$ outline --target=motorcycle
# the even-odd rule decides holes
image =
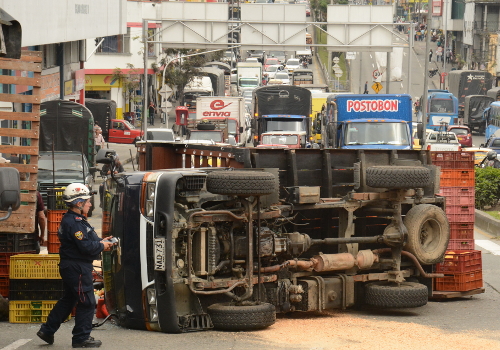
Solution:
[[[430,70],[429,71],[429,75],[428,73],[429,78],[431,78],[437,74],[438,72],[438,68]]]
[[[303,60],[302,63],[302,68],[307,69],[308,67],[308,65],[307,60]]]

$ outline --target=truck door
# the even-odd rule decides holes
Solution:
[[[109,130],[109,138],[108,142],[115,143],[131,143],[129,142],[125,142],[130,136],[130,132],[123,121],[113,120],[111,124],[111,128]]]

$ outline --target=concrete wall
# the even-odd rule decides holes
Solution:
[[[475,226],[476,226],[482,230],[494,236],[500,236],[500,220],[495,219],[489,215],[481,211],[476,209],[475,212]]]

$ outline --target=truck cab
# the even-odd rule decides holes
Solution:
[[[111,126],[108,131],[108,142],[113,143],[134,144],[141,139],[144,133],[141,129],[136,128],[126,120],[114,119],[111,122]]]
[[[261,134],[261,141],[257,147],[272,146],[285,146],[288,148],[304,148],[307,142],[306,136],[306,132],[289,132],[283,131],[281,132],[269,132]]]

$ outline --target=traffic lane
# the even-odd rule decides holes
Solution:
[[[494,237],[486,232],[476,227],[474,229],[475,249],[482,251],[482,264],[483,268],[482,271],[484,284],[494,290],[497,295],[500,293],[500,277],[498,273],[498,267],[500,264],[500,243],[500,237]]]

